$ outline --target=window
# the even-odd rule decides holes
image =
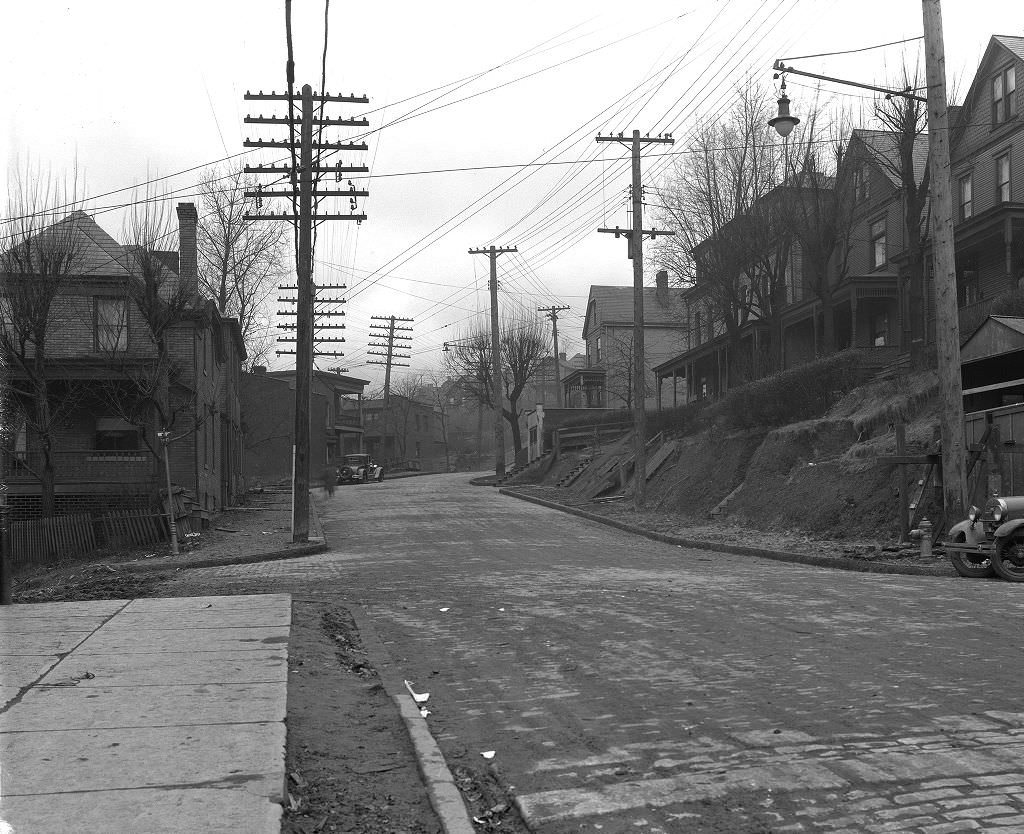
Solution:
[[[996,170],[997,202],[1010,202],[1010,156],[1008,152],[995,159]]]
[[[114,351],[122,351],[126,349],[128,340],[127,302],[122,298],[107,298],[99,297],[94,299],[95,335],[95,348],[97,352]]]
[[[595,362],[600,365],[601,359],[601,338],[599,335],[596,340],[595,351]]]
[[[870,177],[868,167],[865,165],[858,168],[854,174],[854,182],[855,202],[859,204],[867,201],[870,196]]]
[[[140,427],[129,423],[121,418],[111,417],[99,417],[96,422],[96,429],[94,445],[94,450],[117,451],[136,451],[142,448]]]
[[[871,269],[877,269],[882,268],[885,264],[887,260],[886,243],[886,222],[884,218],[871,224],[870,229],[871,263]]]
[[[960,302],[961,306],[969,305],[981,300],[982,296],[979,283],[978,272],[975,268],[962,269],[960,276],[959,288]]]
[[[961,221],[969,219],[973,213],[973,203],[972,199],[973,185],[973,178],[972,174],[968,174],[960,178],[959,183],[959,197],[960,219]]]
[[[992,84],[992,102],[993,124],[997,125],[1015,117],[1017,113],[1015,90],[1015,67],[1011,65],[995,75]]]
[[[887,345],[888,327],[888,313],[884,311],[871,316],[871,333],[873,346],[878,347]]]

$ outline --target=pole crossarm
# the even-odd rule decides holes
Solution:
[[[243,220],[247,221],[260,220],[283,220],[291,222],[301,218],[301,214],[285,212],[279,213],[255,214],[247,213],[243,215]],[[352,220],[361,223],[367,219],[367,214],[313,214],[313,222],[343,220]]]
[[[316,125],[346,127],[369,127],[369,121],[364,118],[313,118],[311,124]],[[295,125],[296,121],[285,117],[278,117],[274,116],[266,117],[261,116],[245,116],[243,122],[249,124]]]
[[[599,228],[597,232],[614,234],[617,238],[621,236],[631,239],[634,233],[632,229],[623,229],[618,226],[613,228]],[[672,236],[677,232],[669,230],[647,229],[641,229],[639,234],[652,238],[659,236]]]
[[[312,97],[313,101],[350,103],[357,104],[369,104],[369,98],[364,95],[358,96],[352,94],[346,95],[333,95],[329,93],[319,93],[313,92]],[[257,94],[247,91],[244,95],[244,100],[269,100],[276,101],[301,100],[302,94],[294,94],[290,96],[286,93],[279,93],[272,91],[268,94],[261,90]]]
[[[787,73],[859,88],[884,93],[888,96],[896,96],[927,103],[927,98],[915,94],[909,90],[901,91],[823,75],[813,73],[796,69],[794,67],[785,65],[781,60],[776,60],[772,68],[779,74]]]
[[[358,151],[366,151],[368,146],[364,143],[330,142],[311,142],[311,148],[315,150]],[[270,140],[250,139],[246,138],[243,142],[243,147],[260,148],[290,149],[294,143],[283,140]]]
[[[370,192],[366,190],[350,189],[314,189],[313,194],[314,197],[332,196],[353,197],[368,197]],[[244,196],[249,197],[261,197],[265,198],[272,197],[291,197],[295,196],[293,191],[265,190],[244,191]]]
[[[333,166],[310,165],[308,170],[313,173],[369,173],[369,166],[353,165],[344,166],[340,164]],[[269,174],[274,173],[291,174],[293,170],[291,166],[285,165],[267,165],[259,164],[255,166],[244,166],[244,173],[251,174]],[[303,169],[301,165],[297,170],[300,174]]]

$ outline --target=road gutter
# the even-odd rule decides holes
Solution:
[[[651,531],[631,524],[506,488],[498,488],[501,494],[557,510],[661,542],[688,548],[709,550],[772,560],[858,572],[954,578],[951,568],[919,565],[900,565],[889,562],[879,562],[839,557],[829,557],[787,552],[705,540],[697,540]]]
[[[415,750],[418,764],[429,798],[446,834],[477,834],[471,821],[461,794],[425,719],[409,695],[402,677],[396,670],[388,652],[363,610],[352,605],[349,610],[357,625],[363,646],[366,650],[385,690],[395,703],[404,722]]]

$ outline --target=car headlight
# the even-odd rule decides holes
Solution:
[[[972,523],[976,521],[980,511],[978,507],[972,505],[968,512],[968,518]]]
[[[1002,499],[998,499],[993,503],[992,510],[993,519],[998,522],[1003,519],[1007,511],[1007,505]]]

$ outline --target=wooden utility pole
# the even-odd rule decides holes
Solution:
[[[370,338],[386,340],[385,343],[375,342],[369,342],[369,347],[384,348],[386,352],[367,350],[368,355],[385,357],[385,361],[375,360],[368,360],[366,364],[386,365],[383,404],[385,413],[390,406],[390,393],[391,371],[392,367],[409,367],[408,363],[398,363],[393,360],[397,358],[410,358],[410,354],[404,353],[396,353],[396,349],[401,350],[409,350],[412,336],[403,335],[400,331],[413,331],[412,327],[396,326],[396,322],[414,322],[412,318],[403,318],[392,316],[371,316],[373,320],[387,321],[386,325],[370,324]],[[401,343],[396,346],[396,339]]]
[[[559,408],[563,407],[563,394],[561,385],[560,366],[560,357],[558,345],[558,332],[557,325],[559,312],[569,310],[570,306],[554,306],[545,308],[538,308],[538,312],[545,312],[552,322],[552,327],[554,358],[554,371],[556,391],[556,403]]]
[[[313,125],[364,127],[368,124],[365,119],[340,119],[314,118],[314,102],[369,103],[365,96],[335,96],[325,93],[314,96],[310,85],[304,85],[299,95],[288,93],[245,93],[245,100],[286,101],[290,108],[296,98],[301,99],[301,116],[299,146],[297,210],[293,213],[245,214],[243,220],[285,220],[294,223],[297,229],[295,324],[288,327],[295,329],[295,387],[294,460],[292,490],[292,542],[307,542],[309,534],[310,439],[310,404],[314,341],[313,226],[314,220],[366,220],[365,214],[314,214],[314,197],[347,195],[354,205],[355,196],[365,196],[367,192],[352,188],[342,191],[316,190],[320,172],[333,172],[340,181],[341,173],[366,173],[366,166],[344,166],[322,167],[314,162],[314,149],[318,160],[322,150],[338,151],[345,150],[366,151],[365,143],[313,142]],[[245,122],[255,124],[288,125],[290,129],[289,140],[246,139],[243,146],[295,151],[294,118],[261,117],[246,116]],[[264,198],[287,197],[295,203],[295,169],[288,166],[245,166],[245,173],[283,173],[289,176],[293,184],[292,191],[246,191],[245,196],[256,198],[258,210]],[[292,69],[289,65],[289,87],[292,80]],[[323,315],[345,315],[341,313],[324,313]],[[330,355],[341,356],[339,351]],[[336,342],[344,339],[324,340]]]
[[[633,130],[630,144],[632,156],[632,228],[628,230],[600,228],[599,232],[625,236],[628,240],[628,256],[633,262],[634,310],[633,337],[634,415],[635,448],[634,455],[635,477],[634,504],[637,509],[642,508],[645,496],[646,474],[646,365],[645,361],[643,283],[644,278],[642,241],[645,234],[650,236],[675,234],[667,231],[644,230],[642,226],[642,212],[643,200],[640,155],[642,145],[652,143],[673,144],[671,134],[655,137],[641,137],[639,130]],[[627,143],[622,134],[615,136],[596,136],[597,141]]]
[[[953,223],[953,205],[951,187],[948,118],[945,84],[945,63],[940,0],[923,0],[923,13],[927,88],[929,151],[931,171],[931,213],[933,248],[937,362],[940,391],[940,419],[942,451],[943,503],[947,521],[963,519],[966,492],[964,423]]]
[[[505,444],[503,406],[503,379],[501,371],[500,338],[497,289],[497,257],[501,254],[518,252],[517,247],[496,247],[492,245],[486,248],[470,249],[468,254],[488,254],[490,262],[490,279],[489,284],[491,307],[490,311],[491,327],[492,377],[493,383],[492,387],[494,411],[495,469],[496,479],[501,480],[505,474]]]

